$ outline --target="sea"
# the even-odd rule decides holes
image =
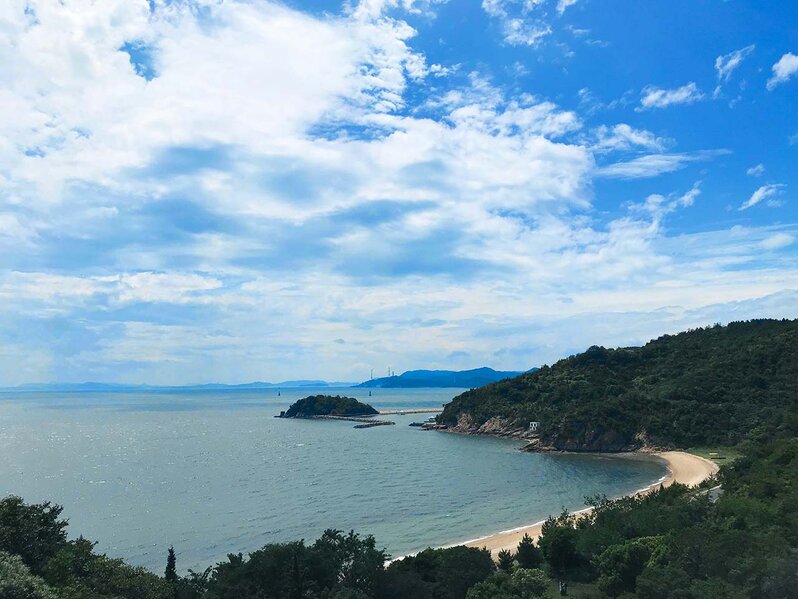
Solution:
[[[96,550],[162,573],[168,548],[174,545],[180,571],[201,571],[235,553],[247,554],[268,543],[303,539],[310,543],[328,528],[373,535],[393,558],[430,547],[443,546],[536,522],[563,509],[583,509],[586,495],[620,496],[658,481],[667,473],[661,463],[605,457],[527,453],[519,451],[520,441],[421,430],[408,424],[428,418],[430,414],[386,416],[397,425],[354,430],[352,422],[281,419],[273,417],[297,399],[320,392],[353,396],[380,409],[440,408],[463,389],[377,389],[353,388],[268,389],[257,390],[125,392],[0,392],[0,496],[19,495],[29,502],[51,501],[63,506],[71,539],[81,535],[97,543]]]

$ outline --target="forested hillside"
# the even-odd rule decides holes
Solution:
[[[641,347],[610,349],[595,346],[582,353],[565,359],[537,371],[461,394],[446,406],[439,420],[462,432],[523,433],[531,420],[540,422],[540,446],[557,449],[581,451],[621,451],[648,445],[660,447],[685,447],[702,444],[733,445],[759,427],[776,425],[798,408],[798,320],[756,320],[694,330],[674,335],[665,335]]]

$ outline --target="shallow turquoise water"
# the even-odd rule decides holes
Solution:
[[[181,570],[202,568],[223,559],[228,552],[251,551],[268,542],[315,538],[327,527],[372,534],[394,556],[433,546],[466,540],[540,520],[563,507],[584,508],[584,496],[602,493],[612,497],[641,488],[666,474],[661,464],[601,457],[528,454],[517,451],[519,442],[422,431],[406,425],[429,415],[391,417],[398,425],[355,430],[351,423],[276,419],[272,416],[301,396],[330,390],[278,390],[166,393],[0,394],[0,495],[15,493],[30,501],[49,499],[64,505],[72,536],[83,535],[98,542],[99,550],[161,572],[169,544],[175,545]],[[366,389],[334,389],[381,407],[439,407],[459,392],[451,389],[376,390],[370,399]]]

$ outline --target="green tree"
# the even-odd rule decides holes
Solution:
[[[515,562],[515,555],[510,551],[506,549],[503,549],[498,552],[497,557],[497,564],[500,570],[509,573],[512,569]]]
[[[516,558],[520,567],[522,568],[531,569],[539,567],[543,561],[543,557],[539,548],[535,545],[533,539],[527,534],[524,535],[519,543],[516,554]]]
[[[113,559],[93,553],[94,544],[80,536],[76,541],[67,542],[49,561],[43,572],[43,576],[46,582],[58,590],[60,595],[65,599],[174,599],[174,587],[162,578],[142,568],[133,567],[118,559]]]
[[[173,545],[168,548],[167,563],[165,570],[165,579],[170,582],[173,582],[177,580],[176,563],[176,557]]]
[[[19,496],[8,496],[0,500],[0,550],[20,556],[26,565],[35,573],[40,573],[49,558],[53,556],[66,542],[66,533],[67,521],[59,518],[64,508],[49,502],[27,505]]]
[[[550,580],[542,570],[518,568],[509,575],[501,570],[473,586],[467,592],[466,599],[531,599],[544,596],[551,583]]]
[[[527,599],[531,597],[539,597],[544,595],[550,584],[550,580],[542,570],[538,569],[517,568],[511,575],[511,582],[514,589],[518,596]]]
[[[310,565],[312,575],[329,588],[347,589],[364,593],[371,596],[376,594],[382,583],[386,553],[376,548],[376,542],[373,536],[361,537],[352,531],[346,534],[336,530],[327,529],[311,548],[313,559],[320,566]]]
[[[500,571],[486,579],[472,586],[467,592],[466,599],[517,599],[517,595],[513,591],[510,586],[510,577],[507,573]]]
[[[372,597],[377,595],[383,583],[385,552],[377,549],[374,538],[370,536],[363,538],[353,532],[347,534],[334,530],[328,530],[309,548],[303,541],[268,545],[250,554],[247,560],[240,554],[229,554],[227,562],[220,563],[214,570],[208,583],[208,593],[215,599],[245,599],[249,598],[300,599],[306,597],[328,596],[336,594],[355,597],[361,595]]]
[[[201,573],[195,572],[189,568],[187,576],[178,578],[176,595],[177,599],[200,599],[204,597],[208,587],[208,582],[214,567],[210,566]]]
[[[625,592],[634,592],[637,578],[643,571],[652,554],[661,543],[661,539],[653,537],[632,540],[618,545],[612,545],[594,559],[594,565],[599,574],[598,587],[610,597],[616,597]]]
[[[579,562],[579,557],[576,550],[576,542],[577,534],[570,521],[570,517],[565,514],[559,518],[550,518],[544,523],[539,541],[539,547],[546,561],[556,573],[562,574],[568,569],[576,566]]]
[[[391,563],[386,572],[386,586],[383,596],[392,599],[463,599],[470,588],[495,572],[495,564],[488,550],[458,546],[445,549],[427,549],[413,556]]]
[[[5,599],[57,599],[56,593],[46,585],[42,579],[31,573],[21,557],[4,552],[0,552],[0,598]]]

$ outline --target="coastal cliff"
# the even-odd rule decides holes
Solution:
[[[631,443],[616,431],[586,426],[582,431],[574,431],[573,436],[555,435],[542,439],[540,435],[530,431],[528,425],[512,419],[495,416],[480,424],[476,422],[471,414],[462,413],[458,415],[456,424],[449,427],[449,431],[462,434],[477,435],[487,435],[525,440],[529,443],[521,449],[528,451],[606,452],[620,452],[633,451],[650,445],[641,433]]]
[[[758,320],[692,330],[676,335],[666,335],[639,347],[608,349],[596,346],[540,370],[463,393],[448,403],[437,420],[455,432],[502,436],[530,440],[529,449],[587,452],[620,452],[648,448],[668,449],[702,445],[732,445],[742,440],[753,429],[779,426],[798,410],[798,320]]]

